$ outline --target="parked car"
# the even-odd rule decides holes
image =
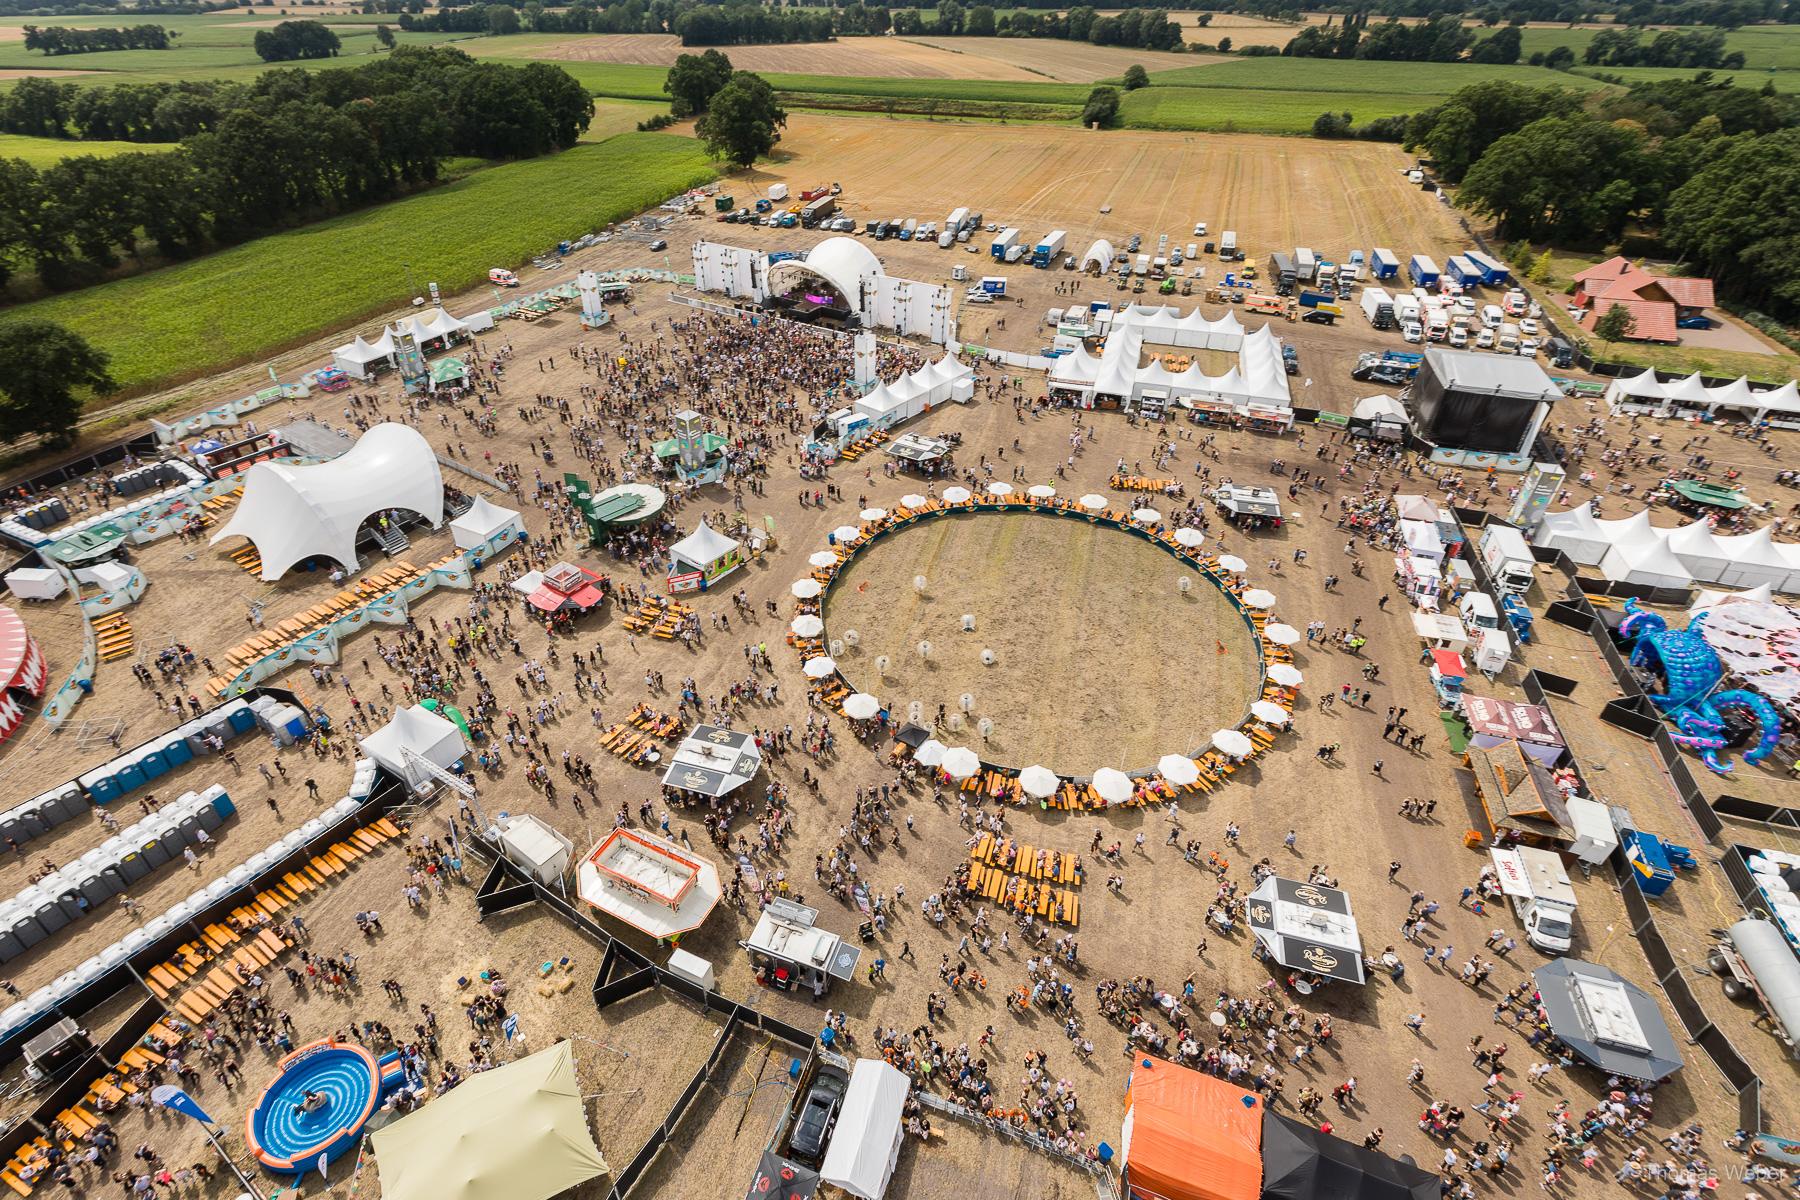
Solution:
[[[1536,336],[1540,331],[1540,327],[1538,321],[1529,318],[1525,318],[1518,321],[1519,329],[1522,335]]]
[[[807,1166],[817,1167],[821,1162],[839,1111],[848,1080],[844,1073],[835,1067],[822,1066],[803,1102],[790,1139],[791,1156]]]
[[[993,297],[985,292],[977,290],[972,290],[965,294],[965,302],[972,304],[991,304],[994,302]]]
[[[1352,371],[1352,378],[1360,381],[1377,383],[1389,386],[1402,386],[1409,382],[1408,375],[1398,367],[1388,364],[1376,364],[1367,366],[1360,366]]]
[[[668,244],[666,240],[661,238],[651,241],[649,248],[652,251],[662,251],[667,249]]]
[[[1476,346],[1480,349],[1490,349],[1494,346],[1495,340],[1494,331],[1489,328],[1484,328],[1478,332],[1476,339]]]
[[[1197,238],[1204,237],[1207,231],[1207,223],[1204,221],[1199,221],[1194,225],[1193,232],[1193,236]]]
[[[1468,340],[1467,330],[1461,326],[1454,326],[1449,330],[1448,341],[1449,345],[1455,348],[1463,348],[1467,346]]]
[[[1691,330],[1704,330],[1714,328],[1717,323],[1713,319],[1703,316],[1693,316],[1677,320],[1678,329]]]

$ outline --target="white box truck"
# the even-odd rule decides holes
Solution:
[[[1234,230],[1226,230],[1221,234],[1219,244],[1219,253],[1222,258],[1234,257],[1238,250],[1237,236]]]
[[[1503,323],[1497,331],[1496,346],[1497,350],[1503,353],[1517,353],[1519,346],[1520,333],[1517,325],[1510,323]]]
[[[1578,902],[1559,855],[1549,851],[1520,846],[1516,848],[1491,850],[1490,855],[1501,891],[1509,898],[1516,914],[1524,923],[1527,943],[1549,954],[1563,954],[1571,949],[1574,931],[1574,917]]]
[[[1004,229],[993,239],[990,245],[990,253],[992,258],[997,261],[1006,261],[1009,250],[1020,243],[1021,232],[1017,227]]]
[[[1147,276],[1151,266],[1151,255],[1141,253],[1136,256],[1133,265],[1133,273],[1139,276]]]
[[[1535,578],[1536,561],[1523,534],[1510,526],[1491,524],[1483,528],[1478,544],[1481,559],[1496,589],[1507,595],[1522,595],[1530,589]]]
[[[1394,299],[1384,288],[1368,287],[1363,290],[1360,300],[1362,309],[1370,323],[1380,328],[1392,326],[1395,315]]]
[[[1302,283],[1309,283],[1314,280],[1317,269],[1317,259],[1312,249],[1305,247],[1297,247],[1294,252],[1294,264],[1298,281]]]
[[[1410,323],[1416,324],[1420,321],[1422,306],[1417,296],[1410,293],[1404,293],[1394,296],[1394,310],[1397,321],[1403,325]]]
[[[951,212],[944,222],[943,229],[950,232],[954,236],[959,231],[969,214],[969,209],[965,206],[959,206]]]

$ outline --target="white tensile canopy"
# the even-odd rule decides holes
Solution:
[[[464,1082],[413,1113],[372,1133],[382,1195],[388,1200],[548,1200],[610,1171],[589,1129],[575,1067],[573,1043],[564,1041],[505,1065],[466,1076]]]
[[[1574,562],[1584,565],[1597,565],[1610,545],[1606,534],[1593,514],[1591,502],[1585,502],[1579,506],[1566,512],[1545,514],[1533,535],[1533,544],[1563,551]]]
[[[1085,271],[1091,266],[1097,265],[1101,274],[1109,273],[1116,253],[1110,242],[1104,239],[1098,239],[1087,250],[1080,261],[1078,269]]]
[[[820,1180],[864,1200],[881,1200],[896,1166],[903,1135],[902,1113],[910,1086],[907,1075],[882,1060],[859,1059],[854,1065],[830,1144],[820,1170]]]
[[[422,707],[413,706],[396,710],[393,717],[386,725],[360,740],[359,745],[364,755],[415,788],[425,786],[433,777],[410,759],[409,755],[416,755],[447,771],[468,753],[468,748],[457,726],[448,719]]]
[[[851,404],[852,411],[866,416],[881,427],[898,423],[931,408],[951,401],[955,383],[974,375],[974,369],[946,353],[943,357],[893,381],[881,383]]]
[[[331,559],[350,571],[358,566],[355,546],[358,529],[369,516],[390,509],[411,510],[437,528],[443,520],[443,483],[438,461],[423,436],[408,426],[390,422],[373,426],[341,457],[318,465],[298,466],[272,462],[256,463],[244,475],[244,493],[230,521],[210,538],[211,545],[233,536],[244,536],[254,544],[262,560],[261,580],[274,583],[298,562],[317,555]]]
[[[515,535],[524,530],[519,511],[492,504],[483,497],[477,496],[469,509],[451,521],[450,526],[454,543],[459,549],[469,549],[483,544],[503,532],[509,531]]]
[[[1666,539],[1648,526],[1647,515],[1642,529],[1630,529],[1608,549],[1600,564],[1601,571],[1611,580],[1645,586],[1683,588],[1694,582],[1694,575],[1668,547]]]
[[[1217,320],[1208,320],[1196,309],[1184,315],[1175,307],[1136,305],[1107,317],[1107,339],[1098,358],[1079,348],[1057,358],[1049,373],[1051,386],[1136,401],[1147,387],[1169,398],[1220,401],[1245,408],[1254,403],[1276,412],[1289,411],[1290,391],[1279,338],[1268,324],[1253,333],[1246,333],[1235,312],[1228,310]],[[1223,376],[1206,376],[1197,358],[1181,371],[1171,371],[1158,360],[1143,366],[1146,345],[1211,350],[1238,354],[1238,363]]]
[[[1744,376],[1717,387],[1706,386],[1699,373],[1665,382],[1657,380],[1655,370],[1646,370],[1635,376],[1621,376],[1608,385],[1605,395],[1608,406],[1616,410],[1621,403],[1643,404],[1673,410],[1677,404],[1687,409],[1702,409],[1715,413],[1722,409],[1731,409],[1755,418],[1777,414],[1792,415],[1800,412],[1800,390],[1792,380],[1778,388],[1756,390]]]
[[[404,318],[394,326],[394,334],[411,333],[420,344],[439,338],[448,339],[467,330],[465,324],[439,307]]]

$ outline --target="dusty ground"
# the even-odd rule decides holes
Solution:
[[[1255,575],[1282,598],[1276,615],[1297,626],[1317,618],[1335,626],[1361,616],[1371,640],[1362,660],[1301,648],[1297,662],[1308,677],[1296,733],[1212,797],[1183,801],[1183,835],[1232,859],[1233,878],[1244,878],[1246,863],[1266,856],[1293,874],[1320,863],[1350,891],[1372,951],[1389,942],[1414,887],[1444,902],[1429,943],[1454,943],[1459,961],[1496,925],[1516,933],[1510,916],[1480,918],[1453,905],[1483,860],[1459,842],[1466,824],[1455,760],[1440,737],[1415,756],[1370,738],[1388,705],[1407,706],[1415,723],[1434,710],[1402,604],[1376,607],[1386,588],[1376,561],[1367,580],[1348,575],[1336,594],[1318,582],[1326,571],[1344,573],[1343,537],[1311,499],[1276,534],[1238,539]],[[398,901],[400,855],[386,851],[308,906],[307,918],[326,947],[354,942],[350,915],[372,904],[383,908],[389,932],[364,950],[365,993],[351,1002],[293,996],[277,983],[277,1003],[293,1011],[300,1033],[319,1037],[354,1016],[382,1012],[374,983],[387,975],[406,983],[408,1004],[429,999],[455,1024],[454,977],[482,964],[522,978],[553,957],[576,957],[575,988],[551,1001],[515,990],[530,1045],[564,1032],[611,1043],[632,1057],[582,1050],[583,1091],[591,1097],[601,1145],[618,1162],[657,1121],[709,1047],[716,1026],[680,1005],[647,999],[594,1015],[584,991],[597,957],[557,923],[530,914],[476,924],[462,892],[414,919]],[[1080,932],[1079,1008],[1097,1053],[1083,1063],[1051,1020],[1008,1015],[1000,997],[1022,981],[1026,949],[1018,945],[981,963],[987,990],[953,997],[940,1035],[949,1043],[973,1039],[991,1023],[999,1036],[990,1052],[1003,1095],[1016,1087],[1025,1053],[1045,1049],[1052,1072],[1076,1081],[1093,1135],[1117,1142],[1125,1061],[1122,1036],[1095,1014],[1090,987],[1101,978],[1149,975],[1166,988],[1193,971],[1199,997],[1225,990],[1246,995],[1271,980],[1241,942],[1216,936],[1196,955],[1200,907],[1215,883],[1163,845],[1163,814],[1138,809],[1098,816],[1016,814],[1014,828],[1026,840],[1083,853],[1097,827],[1108,841],[1144,831],[1144,855],[1127,855],[1123,894],[1086,887]],[[1047,134],[1009,130],[926,129],[922,123],[797,122],[784,146],[795,157],[763,180],[843,179],[855,215],[929,203],[931,213],[972,200],[1010,217],[1071,228],[1072,240],[1130,227],[1187,232],[1191,202],[1150,201],[1115,149],[1075,152],[1077,182],[1036,196],[1027,165]],[[1470,1106],[1482,1079],[1461,1051],[1475,1033],[1515,1044],[1510,1063],[1520,1072],[1531,1060],[1521,1038],[1488,1022],[1493,990],[1477,997],[1409,949],[1408,972],[1398,985],[1381,977],[1364,989],[1331,991],[1316,1002],[1338,1022],[1333,1054],[1288,1071],[1288,1095],[1306,1083],[1325,1089],[1354,1073],[1362,1085],[1357,1103],[1331,1116],[1340,1132],[1356,1139],[1378,1125],[1386,1131],[1385,1149],[1435,1163],[1439,1147],[1415,1131],[1419,1104],[1432,1095]],[[797,663],[783,645],[789,582],[805,574],[805,557],[857,511],[853,498],[822,509],[797,506],[797,484],[781,450],[765,497],[750,497],[751,516],[767,513],[782,533],[774,554],[734,578],[759,610],[764,600],[776,600],[780,618],[759,617],[750,630],[709,636],[701,649],[627,640],[610,612],[582,626],[579,645],[605,648],[612,687],[600,702],[614,720],[645,696],[644,670],[664,671],[672,681],[691,674],[708,695],[742,676],[741,645],[750,636],[765,638],[776,658],[783,698],[745,723],[801,725],[806,720]],[[915,826],[899,845],[863,859],[866,880],[882,891],[905,885],[910,900],[888,933],[875,947],[889,962],[886,982],[843,986],[826,1002],[851,1014],[851,1030],[866,1047],[874,1023],[914,1028],[940,956],[955,949],[960,928],[932,929],[910,901],[937,887],[964,855],[953,812],[935,808],[927,792],[899,801]],[[320,575],[295,574],[272,588],[230,564],[222,550],[177,541],[146,548],[140,560],[153,585],[130,615],[146,647],[179,636],[206,654],[220,653],[248,631],[244,620],[251,600],[265,600],[270,619],[301,611],[336,590]],[[520,422],[514,405],[538,390],[573,397],[576,372],[538,375],[531,362],[574,345],[653,336],[652,326],[689,313],[641,290],[635,312],[619,311],[619,326],[596,336],[581,331],[571,316],[507,327],[485,340],[512,346],[518,357],[499,406],[495,458],[520,462],[530,478],[527,442],[546,428]],[[856,918],[813,886],[805,865],[834,841],[856,788],[891,779],[864,748],[850,744],[822,765],[791,757],[769,769],[795,790],[795,831],[782,862],[797,890],[823,905],[823,922],[848,934]],[[348,768],[283,755],[291,783],[267,788],[253,772],[259,757],[273,753],[249,739],[236,744],[251,784],[234,784],[243,812],[199,872],[165,872],[142,899],[157,904],[215,876],[309,814],[299,780],[316,773],[326,798],[340,790]],[[1314,213],[1302,230],[1276,205],[1227,214],[1254,252],[1341,232],[1353,244],[1402,239],[1356,227],[1418,228],[1424,245],[1442,221],[1379,185],[1380,148],[1317,147],[1312,170],[1344,170],[1333,159],[1362,164],[1374,183],[1356,213]],[[956,430],[965,436],[964,462],[1004,449],[1037,482],[1065,457],[1070,423],[1065,417],[1017,420],[1008,404],[939,408],[915,426],[925,432]],[[934,1196],[984,1179],[1000,1195],[1030,1196],[1037,1160],[955,1127],[927,1152],[908,1148],[902,1167],[913,1194]],[[748,1178],[755,1132],[772,1119],[778,1088],[754,1099],[742,1133],[690,1175],[686,1163],[664,1161],[644,1197],[732,1194]],[[81,746],[77,729],[51,739],[33,729],[0,752],[8,799],[12,801],[52,785],[111,756],[105,745]],[[727,995],[755,996],[759,1005],[803,1027],[816,1027],[823,1007],[782,994],[759,993],[736,942],[748,932],[748,918],[721,910],[684,946],[716,962]],[[1692,1049],[1688,1068],[1658,1093],[1655,1127],[1661,1133],[1699,1119],[1707,1126],[1709,1147],[1734,1126],[1735,1107],[1711,1068]],[[1527,1128],[1518,1160],[1527,1173],[1484,1185],[1482,1194],[1530,1195],[1544,1109],[1566,1097],[1579,1110],[1593,1103],[1600,1080],[1582,1069],[1550,1076],[1549,1084],[1527,1089]],[[1628,936],[1622,936],[1609,883],[1577,880],[1583,912],[1578,950],[1647,983],[1647,969]],[[153,710],[124,663],[107,664],[77,720],[128,722],[123,744],[135,744],[171,723]],[[1097,414],[1092,446],[1057,485],[1066,494],[1104,490],[1116,458],[1148,458],[1153,432]],[[567,717],[546,729],[555,753],[564,749],[592,758],[605,804],[656,798],[655,778],[597,752],[587,715]],[[1338,453],[1313,432],[1276,442],[1244,433],[1221,433],[1213,473],[1242,480],[1265,478],[1271,457],[1313,463],[1315,454]],[[1229,150],[1233,171],[1280,171],[1258,158],[1273,147],[1263,138],[1145,138],[1143,159],[1164,162]],[[932,144],[950,148],[937,177],[958,180],[926,197],[878,177],[884,139],[890,156],[897,145],[927,155]],[[517,764],[485,790],[512,810],[537,812],[583,845],[594,836],[592,823],[520,784]],[[19,969],[22,984],[63,971],[127,926],[110,910],[89,919],[85,940],[57,942]],[[1155,636],[1083,646],[1090,669],[1136,678],[1165,643]],[[685,262],[685,242],[704,234],[800,249],[817,235],[682,222],[671,236],[671,259]],[[1353,318],[1345,330],[1288,327],[1310,364],[1349,355],[1368,333]],[[895,271],[930,278],[945,276],[961,252],[883,243],[881,252]],[[1035,310],[1054,302],[1060,275],[1010,269],[1033,314],[998,332],[1024,345],[1032,335]],[[1368,709],[1321,711],[1311,697],[1347,682],[1370,660],[1381,668]],[[1715,455],[1767,494],[1781,459],[1720,437]],[[73,622],[62,605],[24,611],[57,667],[66,664]],[[611,242],[554,273],[532,272],[531,284],[564,279],[564,270],[644,263],[642,246]],[[748,1056],[719,1084],[718,1102],[692,1118],[716,1130],[742,1106]],[[857,469],[837,468],[832,479],[851,496],[890,506],[915,484],[866,481]],[[359,643],[351,642],[346,665],[361,697],[396,679]],[[1575,736],[1577,749],[1610,759],[1603,779],[1647,763],[1649,751]],[[1675,902],[1711,924],[1726,917],[1706,879],[1683,880]],[[1042,704],[1042,681],[1021,678],[996,706],[1026,712]],[[98,826],[75,826],[52,843],[60,861],[100,842]],[[341,722],[348,709],[340,689],[315,689],[302,671],[274,681],[317,695]],[[1401,797],[1430,796],[1442,802],[1434,820],[1411,822],[1396,816]],[[1508,988],[1542,959],[1522,947],[1490,982]],[[169,1127],[122,1124],[122,1136],[189,1149]],[[1075,230],[1085,211],[1090,222],[1105,188],[1116,191],[1118,210],[1104,229]],[[190,768],[160,785],[160,795],[220,777],[213,763]],[[421,623],[462,609],[458,594],[436,593],[417,607]],[[209,1087],[204,1099],[229,1127],[249,1096],[226,1096]],[[1792,1064],[1761,1057],[1773,1092],[1792,1085]],[[1605,1193],[1607,1177],[1573,1174],[1571,1189],[1584,1196]],[[1405,1064],[1416,1055],[1427,1070],[1425,1089],[1408,1090]],[[444,535],[420,539],[414,562],[443,553]],[[26,864],[0,864],[0,887],[18,887]],[[673,824],[704,845],[702,830],[689,813],[672,814]],[[1183,441],[1176,473],[1189,476],[1199,443]],[[1318,743],[1340,742],[1339,765],[1314,760]],[[1242,848],[1230,849],[1221,831],[1233,820],[1243,828]],[[1123,171],[1120,181],[1082,183],[1082,171]],[[1772,1103],[1775,1131],[1792,1135],[1791,1114]],[[802,764],[823,779],[816,795],[798,782]],[[721,595],[700,597],[702,613],[729,612]],[[997,182],[972,167],[997,158],[1005,169]],[[244,1069],[255,1087],[266,1066],[253,1052]],[[1423,1012],[1420,1037],[1400,1025],[1403,1016]],[[544,637],[527,629],[526,653],[542,654]],[[1284,575],[1267,579],[1260,564],[1280,557]],[[330,416],[335,400],[291,407]],[[544,513],[526,505],[529,527],[549,528]],[[1327,497],[1357,488],[1366,480],[1357,471]],[[1168,711],[1160,727],[1178,732],[1185,717]],[[1084,1195],[1078,1177],[1049,1194]],[[272,793],[283,808],[280,822],[260,799]],[[1217,665],[1204,637],[1197,648],[1208,670]],[[1192,177],[1165,166],[1167,188]],[[339,1167],[335,1194],[348,1193],[347,1167]],[[1397,884],[1385,878],[1389,859],[1402,863]],[[566,671],[552,670],[553,688],[568,690]],[[1493,690],[1515,696],[1515,672]],[[466,311],[478,300],[451,298],[451,311]],[[1282,849],[1283,833],[1296,830],[1297,850]],[[681,397],[711,409],[719,397]],[[987,604],[1017,603],[1015,588]],[[1308,562],[1290,565],[1294,549],[1309,551]],[[435,441],[467,434],[429,429]],[[1778,435],[1778,448],[1791,453],[1792,435]],[[941,276],[913,270],[935,260]]]
[[[991,514],[939,519],[905,530],[862,552],[831,590],[825,612],[829,638],[856,629],[860,645],[846,648],[839,665],[854,684],[881,697],[904,715],[911,700],[921,700],[928,719],[942,704],[955,713],[961,694],[976,697],[970,724],[985,716],[995,722],[983,758],[1023,766],[1036,762],[1071,775],[1088,775],[1101,766],[1135,770],[1149,767],[1163,754],[1201,749],[1216,729],[1236,725],[1256,696],[1255,651],[1237,613],[1202,576],[1186,596],[1177,591],[1177,576],[1196,576],[1163,551],[1123,532],[1053,517]],[[1096,646],[1139,670],[1096,669]],[[921,573],[929,581],[925,595],[913,591],[912,578]],[[962,633],[963,614],[975,616],[976,632]],[[930,660],[915,653],[922,639],[934,647]],[[885,677],[874,666],[881,655],[890,659]],[[983,666],[982,650],[995,651],[995,665]],[[1229,648],[1225,657],[1212,652],[1220,640]]]

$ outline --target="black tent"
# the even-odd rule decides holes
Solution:
[[[1263,1125],[1262,1152],[1264,1166],[1262,1200],[1439,1200],[1439,1177],[1408,1162],[1402,1162],[1265,1110]]]

